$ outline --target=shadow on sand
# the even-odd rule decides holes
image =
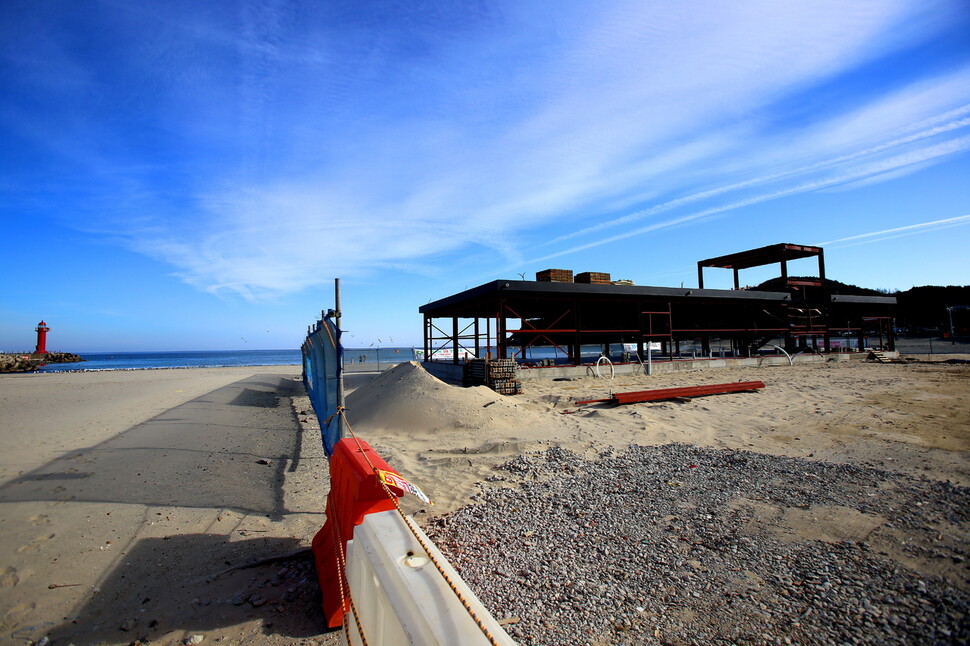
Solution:
[[[280,521],[290,513],[285,509],[283,489],[287,467],[296,468],[302,449],[302,432],[289,398],[304,394],[302,383],[286,376],[254,375],[171,409],[104,442],[63,456],[0,486],[0,503],[51,501],[70,503],[111,503],[199,509],[232,510]],[[198,533],[136,538],[78,611],[47,634],[54,644],[125,643],[183,639],[183,632],[198,633],[244,624],[255,644],[262,634],[299,638],[326,632],[312,557],[298,538],[255,538],[231,541],[225,534]]]
[[[212,641],[221,629],[250,622],[252,635],[280,635],[292,638],[301,638],[328,632],[320,606],[320,595],[311,553],[301,548],[298,539],[270,538],[228,542],[223,535],[190,534],[159,538],[141,539],[134,545],[72,620],[63,623],[47,634],[54,644],[74,643],[79,646],[104,642],[153,642],[162,638],[181,639],[184,633],[209,633]],[[286,555],[248,566],[256,556],[266,554]]]

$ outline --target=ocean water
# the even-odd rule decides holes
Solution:
[[[79,353],[86,361],[74,363],[50,364],[41,368],[40,372],[189,368],[248,366],[298,365],[302,362],[300,349],[278,350],[208,351],[152,352]],[[422,360],[424,351],[410,347],[362,348],[344,348],[344,362],[360,367],[365,364],[368,368],[383,369],[404,361]],[[545,347],[527,349],[526,360],[554,359],[565,360],[564,354],[554,348]],[[582,347],[583,361],[594,361],[603,349],[599,344]],[[681,355],[689,356],[700,349],[684,342]],[[612,344],[610,355],[617,361],[622,351],[621,344]],[[719,356],[722,350],[716,343],[711,345],[715,356]],[[450,355],[440,359],[450,361]]]
[[[85,361],[81,362],[49,364],[41,368],[41,372],[150,369],[280,365],[301,364],[301,355],[299,349],[291,350],[218,351],[146,352],[78,353]]]
[[[278,350],[210,351],[125,352],[102,353],[77,353],[86,360],[82,362],[49,364],[41,368],[39,372],[122,370],[251,366],[299,365],[302,361],[300,349]],[[423,350],[410,347],[344,348],[344,362],[355,366],[382,369],[403,361],[422,360]],[[529,358],[554,357],[557,353],[552,349],[531,347],[528,353]]]
[[[85,362],[49,364],[41,368],[39,372],[153,369],[288,365],[300,365],[302,361],[300,349],[279,350],[145,352],[85,353],[78,353]],[[381,365],[411,360],[415,357],[412,348],[391,348],[345,349],[345,362],[376,364],[380,361]]]
[[[391,347],[383,348],[370,347],[366,348],[344,348],[344,364],[375,364],[380,363],[381,365],[416,360],[420,360],[421,350],[410,347]]]

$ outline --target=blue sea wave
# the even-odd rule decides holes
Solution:
[[[300,349],[279,350],[213,351],[124,352],[104,353],[79,353],[84,362],[49,364],[40,368],[39,372],[126,370],[251,366],[300,365],[302,361]],[[347,360],[356,363],[394,363],[414,359],[412,348],[392,348],[345,349]]]
[[[41,372],[125,370],[219,367],[244,366],[286,365],[300,364],[300,352],[296,350],[258,350],[254,351],[210,351],[81,353],[84,362],[49,364],[40,368]]]

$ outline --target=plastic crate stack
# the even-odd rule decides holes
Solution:
[[[517,378],[517,365],[514,359],[500,359],[489,361],[482,359],[474,359],[465,362],[463,370],[463,385],[470,386],[484,385],[501,394],[508,395],[521,394],[521,383]]]

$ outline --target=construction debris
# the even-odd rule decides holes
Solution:
[[[471,386],[484,385],[501,394],[512,395],[521,394],[521,382],[517,378],[517,365],[514,359],[500,359],[487,361],[483,359],[473,359],[465,362],[463,370],[463,385],[467,387]]]
[[[870,351],[866,361],[873,361],[881,363],[905,363],[904,361],[898,358],[894,358],[887,356],[884,352],[880,351]]]
[[[573,283],[573,271],[565,269],[549,269],[536,272],[536,281],[543,282],[556,282]]]
[[[577,283],[594,284],[601,284],[608,285],[612,284],[610,274],[602,272],[582,272],[575,275],[575,280],[573,281]]]
[[[659,389],[612,394],[609,398],[578,401],[577,404],[604,403],[625,404],[674,399],[682,399],[717,394],[752,391],[764,388],[765,384],[760,381],[749,381],[720,384],[674,388]]]

